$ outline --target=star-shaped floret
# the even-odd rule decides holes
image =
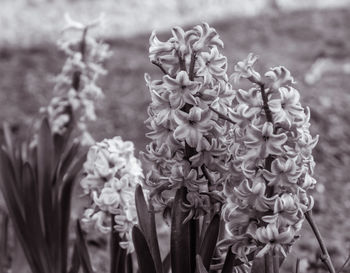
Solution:
[[[171,166],[171,175],[169,180],[171,183],[173,188],[174,187],[179,188],[182,186],[186,186],[186,188],[190,191],[198,191],[200,187],[200,185],[205,183],[208,182],[204,179],[198,179],[198,174],[196,170],[192,168],[189,162],[184,161],[182,162],[177,162]]]
[[[301,121],[305,119],[305,115],[304,110],[300,103],[300,96],[299,92],[295,89],[291,87],[288,88],[282,87],[278,90],[280,97],[278,98],[272,99],[268,101],[269,108],[273,114],[273,120],[277,123],[287,123],[290,127],[294,120]]]
[[[297,198],[293,195],[289,193],[284,193],[275,200],[273,215],[267,215],[262,218],[264,222],[269,223],[277,222],[281,226],[298,226],[298,223],[304,219],[303,214],[299,207]]]
[[[164,54],[170,54],[174,49],[174,44],[168,41],[166,42],[161,42],[157,37],[155,31],[153,31],[150,37],[149,41],[150,45],[149,50],[149,57],[151,61],[157,61],[159,57],[160,56]]]
[[[211,142],[211,146],[207,147],[190,158],[191,163],[192,161],[192,166],[196,167],[200,167],[204,165],[209,169],[215,171],[227,171],[227,167],[225,167],[225,165],[222,159],[225,155],[226,147],[221,144],[218,140],[214,138]]]
[[[258,58],[258,57],[250,53],[247,57],[247,58],[242,61],[239,62],[235,65],[234,70],[235,71],[232,75],[231,78],[233,78],[235,82],[237,82],[242,78],[247,78],[251,80],[253,82],[260,82],[261,78],[260,74],[256,71],[255,71],[253,67]]]
[[[207,135],[214,125],[214,123],[211,119],[212,113],[209,109],[203,110],[198,107],[192,107],[189,113],[187,113],[180,111],[177,114],[175,120],[178,125],[174,132],[175,139],[181,140],[185,140],[188,145],[200,151],[206,147],[210,147],[210,144],[206,138],[204,138],[204,135]]]
[[[175,44],[174,45],[175,48],[181,58],[184,59],[186,54],[187,55],[190,51],[190,44],[192,40],[196,38],[196,34],[193,30],[187,31],[186,32],[180,27],[174,27],[172,30],[173,37],[168,40]]]
[[[167,143],[172,149],[179,146],[179,142],[174,138],[174,130],[162,125],[157,125],[156,123],[152,123],[152,128],[154,130],[150,132],[145,135],[155,141],[159,146],[163,143]]]
[[[198,40],[196,40],[193,44],[193,49],[195,52],[199,52],[207,47],[211,48],[214,46],[218,46],[222,48],[225,46],[214,28],[210,27],[207,23],[203,23],[201,26],[199,25],[195,27],[194,26],[194,30],[197,34]]]
[[[253,125],[247,129],[247,140],[243,142],[247,148],[251,149],[257,153],[260,158],[265,158],[269,155],[280,155],[284,152],[283,148],[283,144],[287,141],[287,135],[284,133],[274,134],[273,129],[273,124],[269,122],[265,122],[261,129],[260,129]]]
[[[247,206],[263,212],[269,210],[273,206],[276,196],[269,198],[265,197],[266,185],[264,181],[261,177],[256,177],[254,180],[250,181],[247,179],[242,182],[238,187],[234,189],[235,195],[241,202],[241,206],[239,206],[243,208]]]
[[[263,170],[263,174],[265,178],[269,181],[269,186],[279,185],[280,186],[292,186],[296,184],[298,180],[302,173],[302,169],[298,167],[294,158],[288,158],[286,159],[281,157],[277,157],[272,163],[271,170],[271,172],[267,170]]]
[[[213,78],[220,79],[226,79],[227,78],[226,74],[227,66],[227,58],[219,53],[219,52],[216,46],[211,49],[210,53],[208,52],[203,52],[199,55],[197,61],[198,59],[197,65],[198,65],[196,73],[197,76],[202,76],[204,80],[204,84],[210,84],[213,82]]]
[[[172,92],[169,98],[173,103],[175,105],[179,105],[183,106],[186,102],[192,105],[196,105],[197,101],[194,95],[198,92],[201,87],[201,82],[191,81],[186,71],[181,71],[177,74],[175,79],[167,75],[163,77],[164,85],[166,89]]]
[[[269,80],[268,85],[268,87],[274,90],[277,90],[282,86],[290,85],[295,83],[294,79],[291,75],[290,71],[286,68],[283,66],[279,66],[277,67],[271,68],[271,70],[265,73],[265,77]]]
[[[262,257],[271,250],[275,255],[282,254],[286,258],[286,254],[283,245],[290,243],[294,238],[295,232],[289,227],[283,230],[276,225],[276,223],[270,223],[265,227],[261,227],[257,229],[256,234],[256,239],[266,245],[257,253],[256,257]]]
[[[150,105],[155,114],[154,119],[155,122],[160,125],[164,125],[170,120],[174,120],[174,116],[177,110],[181,106],[178,104],[173,104],[177,102],[170,99],[171,92],[170,91],[164,92],[160,95],[158,92],[152,90],[151,95],[152,99],[152,103]]]

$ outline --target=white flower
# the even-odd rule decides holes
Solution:
[[[137,221],[134,194],[137,185],[143,177],[142,170],[140,163],[134,156],[134,146],[132,142],[128,141],[123,141],[119,136],[112,139],[106,139],[101,142],[97,143],[90,148],[87,156],[87,160],[84,165],[85,176],[80,183],[85,193],[90,193],[92,203],[92,207],[86,210],[83,218],[86,223],[93,222],[100,231],[105,233],[110,231],[111,214],[115,217],[116,225],[114,228],[118,231],[122,241],[120,245],[129,251],[133,251],[133,247],[130,234],[132,227]]]

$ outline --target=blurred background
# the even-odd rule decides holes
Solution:
[[[225,45],[224,52],[230,62],[229,75],[233,69],[233,64],[247,56],[250,51],[259,55],[258,69],[262,72],[274,66],[282,65],[288,68],[297,81],[296,87],[301,92],[303,106],[309,106],[311,110],[311,130],[313,135],[320,134],[320,141],[314,152],[316,163],[315,176],[319,183],[315,190],[316,201],[315,210],[316,218],[328,244],[331,255],[339,267],[349,253],[350,239],[350,185],[349,178],[350,156],[350,0],[244,0],[166,0],[1,0],[0,8],[0,122],[7,121],[19,136],[24,136],[38,116],[39,107],[46,106],[53,95],[53,77],[59,73],[65,59],[64,54],[57,49],[56,42],[60,37],[60,32],[65,25],[64,14],[69,13],[71,17],[79,21],[88,22],[104,13],[106,18],[105,27],[94,33],[110,44],[113,55],[105,64],[109,74],[101,78],[100,84],[107,97],[97,105],[98,121],[89,125],[90,131],[97,141],[119,135],[125,140],[133,140],[138,151],[143,150],[148,141],[144,136],[147,131],[143,122],[147,117],[146,111],[150,98],[144,79],[144,73],[148,73],[154,78],[161,77],[160,71],[148,61],[148,38],[154,28],[163,40],[169,38],[171,26],[180,25],[186,29],[205,21],[216,29]],[[310,264],[317,256],[317,244],[305,222],[305,231],[292,255],[308,259]]]

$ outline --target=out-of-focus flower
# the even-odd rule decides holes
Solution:
[[[110,57],[111,53],[107,45],[87,35],[88,30],[101,24],[101,18],[85,24],[75,21],[67,15],[66,18],[68,24],[63,33],[74,30],[81,33],[81,38],[78,39],[70,37],[64,38],[59,42],[59,47],[68,56],[60,74],[56,78],[56,83],[54,89],[54,97],[47,108],[40,109],[47,114],[54,133],[62,135],[66,132],[68,126],[76,126],[80,133],[79,138],[82,143],[88,145],[92,145],[94,141],[87,129],[86,122],[96,120],[95,107],[95,102],[103,97],[103,93],[97,83],[99,76],[107,74],[102,65],[103,61]]]
[[[134,250],[131,238],[131,230],[133,225],[137,223],[137,216],[135,207],[134,194],[136,185],[140,183],[143,176],[140,163],[134,156],[134,147],[132,142],[128,141],[123,141],[119,136],[112,139],[106,139],[101,142],[97,143],[90,148],[87,156],[87,160],[84,165],[85,176],[80,183],[85,193],[90,195],[92,204],[85,212],[82,220],[86,224],[95,225],[101,232],[106,233],[111,231],[111,216],[113,216],[116,224],[114,228],[119,232],[122,242],[120,243],[121,247],[126,248],[129,252]]]

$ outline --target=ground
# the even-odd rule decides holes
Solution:
[[[305,84],[304,77],[319,56],[325,56],[340,64],[350,60],[350,10],[343,9],[333,10],[302,10],[285,13],[261,14],[256,17],[227,19],[214,21],[211,25],[216,28],[225,44],[224,51],[231,65],[229,71],[233,69],[232,64],[246,57],[250,51],[260,56],[258,67],[263,71],[273,66],[283,65],[289,69],[297,81],[297,87],[302,97],[302,104],[311,108],[311,130],[313,135],[319,134],[320,140],[314,153],[316,162],[315,175],[319,183],[316,193],[316,219],[327,242],[338,267],[347,256],[350,243],[350,187],[348,171],[350,160],[350,107],[350,84],[349,75],[341,72],[325,74],[312,85]],[[126,38],[115,38],[107,40],[114,54],[105,64],[109,72],[100,82],[107,98],[98,105],[98,121],[90,125],[90,129],[95,138],[99,140],[121,134],[124,140],[133,140],[138,151],[143,150],[148,141],[144,136],[147,130],[142,122],[147,118],[146,110],[150,97],[144,81],[144,73],[148,73],[154,78],[160,77],[160,72],[147,60],[149,33]],[[49,41],[24,48],[4,45],[0,48],[0,120],[9,122],[19,135],[25,135],[38,113],[39,107],[45,105],[52,96],[52,77],[60,71],[64,58],[63,54],[57,51],[55,44]],[[316,252],[316,242],[305,222],[305,230],[297,248],[303,250],[303,255],[310,257]],[[159,35],[162,40],[169,36],[168,31]]]

